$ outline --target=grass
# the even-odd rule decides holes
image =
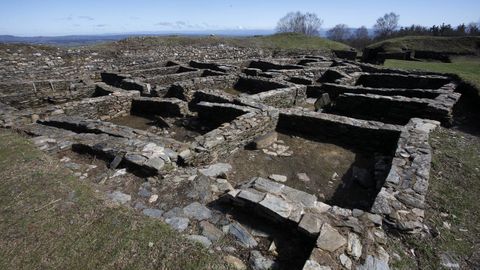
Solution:
[[[436,72],[447,73],[451,73],[459,75],[462,79],[475,85],[477,89],[480,89],[480,58],[476,57],[454,57],[452,59],[452,63],[428,62],[409,61],[388,59],[385,63],[385,67],[392,68],[397,68],[411,70],[419,70]]]
[[[403,243],[399,245],[393,241],[390,245],[396,253],[401,255],[402,259],[395,262],[393,266],[398,269],[441,269],[440,260],[440,254],[447,253],[457,259],[463,269],[477,269],[480,265],[480,226],[480,222],[478,196],[480,189],[479,181],[480,177],[480,138],[476,136],[457,131],[440,128],[431,135],[430,142],[433,148],[433,156],[429,190],[427,200],[426,222],[432,233],[424,238],[416,236],[404,236],[400,239]],[[414,252],[416,256],[412,255],[410,249]]]
[[[265,36],[243,37],[199,36],[201,37],[175,36],[153,37],[134,37],[116,42],[98,44],[87,47],[88,48],[111,50],[119,47],[132,48],[148,47],[162,45],[172,46],[181,45],[194,45],[198,46],[217,45],[222,44],[239,47],[261,48],[282,49],[286,50],[303,49],[325,50],[326,51],[332,50],[349,49],[350,47],[344,44],[319,37],[311,37],[300,34],[290,33],[278,34]]]
[[[74,178],[61,167],[58,162],[45,155],[30,144],[28,140],[10,131],[0,130],[0,269],[187,269],[220,269],[224,267],[219,257],[211,254],[206,250],[186,240],[161,222],[138,215],[131,210],[123,207],[115,207],[107,205],[90,186]]]
[[[404,236],[391,245],[402,258],[392,265],[398,269],[441,269],[440,258],[441,253],[448,253],[457,259],[463,269],[480,269],[480,263],[480,216],[480,205],[478,198],[480,191],[480,142],[478,122],[478,105],[464,101],[461,106],[467,106],[460,110],[468,116],[459,122],[455,129],[440,128],[430,136],[430,143],[433,149],[433,156],[429,190],[426,200],[427,205],[426,222],[432,233],[424,238],[413,236]],[[448,73],[454,73],[480,90],[480,58],[454,57],[452,63],[403,61],[399,60],[386,60],[385,67]],[[411,255],[411,250],[415,252],[415,256]],[[458,118],[462,119],[461,112]]]
[[[412,50],[419,50],[458,54],[478,54],[480,51],[480,37],[445,37],[423,36],[408,36],[406,37],[394,38],[375,43],[366,47],[372,49],[382,47],[387,52],[400,52],[404,48]]]

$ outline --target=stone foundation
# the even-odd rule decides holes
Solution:
[[[0,83],[0,125],[21,131],[33,137],[33,142],[48,153],[76,152],[102,158],[111,169],[124,168],[138,175],[155,177],[157,184],[175,196],[174,201],[167,195],[162,200],[172,213],[161,216],[169,225],[174,218],[186,220],[189,231],[196,231],[199,224],[189,225],[194,219],[191,208],[210,211],[210,203],[225,202],[260,219],[266,219],[287,230],[302,234],[312,245],[303,269],[388,269],[387,236],[383,228],[393,228],[401,232],[420,233],[424,226],[425,198],[428,190],[431,150],[428,141],[429,134],[437,125],[451,123],[454,107],[461,95],[457,92],[458,79],[448,75],[383,69],[374,66],[315,55],[294,55],[280,52],[276,58],[269,58],[277,53],[244,48],[235,52],[236,58],[215,61],[210,58],[226,58],[228,47],[215,47],[214,52],[198,50],[182,51],[181,55],[157,51],[141,58],[134,50],[126,52],[116,60],[95,65],[87,73],[86,68],[62,70],[70,78],[75,71],[102,82],[90,83],[78,79],[54,81],[58,74],[52,75],[51,81],[34,80],[44,72],[34,72],[29,80],[20,68],[16,81],[8,74]],[[275,131],[309,140],[359,149],[373,155],[380,154],[384,163],[378,164],[376,155],[371,169],[378,175],[381,166],[386,174],[377,176],[371,192],[373,205],[358,210],[356,206],[349,209],[323,203],[319,197],[276,182],[257,177],[235,187],[230,185],[228,176],[229,164],[218,163],[254,142],[267,139],[264,148],[281,146]],[[137,119],[137,115],[148,116],[165,125],[153,123],[156,128],[142,130],[105,122],[123,115]],[[232,217],[216,212],[217,221],[210,219],[214,227]],[[227,230],[247,232],[235,220]],[[157,55],[168,53],[176,62],[169,62]],[[181,201],[191,203],[178,211],[173,209]],[[239,252],[255,252],[251,247],[243,247]],[[1,70],[12,70],[10,64]],[[185,193],[184,186],[192,189]]]

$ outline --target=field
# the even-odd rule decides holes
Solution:
[[[405,37],[390,39],[369,45],[367,48],[371,49],[374,48],[382,48],[386,52],[399,52],[404,49],[413,50],[431,51],[436,52],[451,53],[457,55],[474,54],[478,54],[479,51],[480,37],[445,37],[423,36],[409,36]]]
[[[163,223],[139,215],[128,209],[105,204],[90,185],[81,182],[65,171],[59,162],[37,150],[27,139],[8,131],[0,130],[0,171],[2,171],[2,180],[0,184],[0,269],[76,269],[222,269],[224,264],[219,258],[180,236]]]
[[[422,269],[439,269],[441,259],[450,256],[456,261],[460,261],[462,268],[480,267],[480,226],[479,228],[480,218],[477,214],[480,210],[478,201],[480,172],[480,135],[478,104],[464,100],[460,105],[459,112],[455,125],[452,129],[441,128],[432,134],[430,140],[433,150],[432,170],[427,201],[426,222],[430,230],[430,235],[423,238],[405,236],[397,240],[402,243],[400,253],[403,259],[394,265],[401,269],[410,269],[418,267]],[[385,66],[391,68],[413,69],[446,73],[455,73],[465,80],[475,85],[480,90],[480,59],[474,58],[457,57],[453,59],[452,63],[426,62],[419,62],[395,60],[387,60]]]
[[[480,58],[476,57],[452,57],[452,63],[428,62],[407,61],[399,60],[388,59],[385,63],[385,67],[394,68],[406,69],[411,70],[420,70],[437,72],[446,73],[453,73],[459,75],[463,79],[476,85],[477,89],[480,89]]]
[[[103,269],[222,269],[226,267],[221,257],[187,240],[163,223],[144,216],[130,209],[113,205],[107,201],[97,184],[82,182],[65,170],[58,160],[43,153],[32,145],[27,138],[0,128],[0,168],[2,179],[0,186],[0,269],[30,268]],[[425,230],[422,234],[410,235],[389,232],[390,262],[393,269],[440,269],[442,262],[458,263],[461,268],[480,269],[480,206],[478,199],[480,191],[480,106],[475,101],[464,97],[458,104],[453,127],[440,127],[429,136],[433,155],[425,215]],[[267,48],[290,50],[312,49],[327,52],[333,49],[350,49],[347,45],[316,37],[308,37],[296,34],[278,34],[278,35],[243,38],[209,36],[199,37],[136,37],[116,42],[103,43],[79,48],[86,51],[115,53],[124,50],[150,50],[162,45],[177,46],[227,46],[262,49]],[[456,74],[480,90],[480,57],[457,56],[452,58],[452,63],[389,60],[385,61],[385,67]],[[391,51],[400,50],[405,47],[445,52],[451,49],[460,54],[477,52],[476,38],[463,39],[423,37],[410,37],[386,41],[381,45]],[[319,149],[312,146],[308,151],[297,148],[294,152],[305,153],[308,160],[293,160],[285,159],[285,163],[272,164],[270,159],[252,162],[257,168],[242,171],[241,179],[249,178],[263,169],[265,178],[276,171],[268,171],[270,164],[276,170],[292,167],[291,171],[298,170],[307,171],[302,166],[311,165],[316,175],[325,174],[323,178],[329,180],[333,172],[325,169],[326,161],[311,157]],[[55,53],[56,49],[51,47],[25,45],[21,48],[30,54],[41,51]],[[344,151],[343,162],[347,162],[352,153]],[[17,49],[15,45],[1,45],[8,49]],[[309,186],[302,182],[298,188]],[[4,50],[6,57],[11,53]],[[294,179],[293,173],[287,178]]]

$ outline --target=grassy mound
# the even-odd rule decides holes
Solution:
[[[99,44],[92,46],[98,48],[118,47],[129,48],[138,48],[164,45],[168,46],[185,45],[203,46],[224,44],[225,45],[240,47],[266,48],[290,50],[295,49],[332,50],[336,50],[349,49],[350,47],[344,44],[319,37],[312,37],[294,33],[284,33],[265,36],[241,37],[202,36],[197,37],[185,36],[140,37],[135,37],[129,38],[116,42]]]
[[[220,258],[210,254],[204,249],[186,240],[161,222],[141,216],[126,208],[107,206],[89,185],[74,178],[61,167],[58,162],[46,156],[29,143],[27,139],[8,131],[0,129],[0,269],[220,269],[224,267]]]
[[[369,45],[366,49],[379,49],[379,51],[390,52],[400,52],[404,49],[412,50],[427,51],[450,54],[463,55],[480,54],[480,37],[445,37],[423,36],[410,36],[404,37],[390,39]]]
[[[479,166],[480,162],[480,137],[455,130],[449,130],[442,127],[435,131],[431,136],[430,140],[433,150],[432,168],[429,183],[429,189],[426,200],[425,222],[432,232],[423,238],[416,235],[403,235],[396,239],[390,239],[390,249],[402,258],[393,262],[393,268],[405,270],[414,269],[448,269],[441,266],[441,257],[447,254],[453,257],[459,264],[461,269],[478,269],[480,265],[480,244],[478,240],[480,236],[480,217],[477,213],[480,209],[478,201],[480,170]]]
[[[419,70],[436,72],[445,73],[450,73],[459,75],[462,79],[473,84],[480,92],[480,57],[452,57],[452,63],[426,62],[409,61],[388,59],[385,63],[385,67],[393,68],[397,68],[411,70]]]

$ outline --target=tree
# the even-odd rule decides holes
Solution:
[[[356,29],[353,33],[348,41],[348,44],[358,49],[362,49],[366,47],[370,42],[371,41],[368,30],[365,26],[361,26],[361,27]]]
[[[353,34],[353,38],[359,40],[367,40],[369,39],[369,35],[368,30],[365,26],[361,26],[361,27],[356,29]]]
[[[473,22],[469,24],[467,28],[467,31],[470,36],[475,36],[480,35],[480,28],[479,26],[480,24],[474,23]]]
[[[312,13],[290,12],[278,21],[276,31],[282,33],[292,32],[295,33],[301,33],[310,36],[318,35],[321,26],[323,22],[317,15]]]
[[[439,35],[442,36],[453,36],[454,32],[454,30],[450,24],[448,24],[442,23],[442,24],[439,29]]]
[[[332,40],[337,41],[345,41],[350,35],[350,31],[347,25],[345,24],[339,24],[327,31],[327,37]]]
[[[375,25],[374,26],[376,36],[381,37],[381,38],[390,36],[393,32],[397,29],[400,16],[393,12],[391,12],[386,14],[382,17],[378,18]]]
[[[456,33],[454,34],[461,36],[465,36],[467,32],[467,27],[466,25],[462,23],[463,24],[458,25],[456,29],[455,30]]]
[[[419,25],[412,25],[409,27],[402,27],[397,31],[395,31],[393,35],[398,37],[405,36],[418,36],[431,35],[430,29],[426,27]]]

